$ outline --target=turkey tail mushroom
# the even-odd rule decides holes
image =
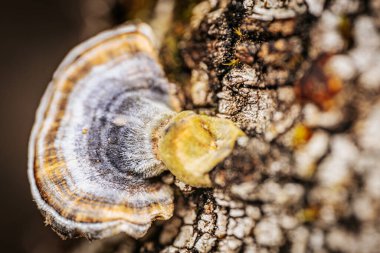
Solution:
[[[212,186],[207,172],[230,153],[237,138],[244,133],[228,120],[199,115],[189,112],[176,113],[171,106],[170,86],[157,59],[153,33],[148,25],[142,24],[127,24],[112,30],[104,32],[81,44],[69,53],[57,70],[42,99],[37,113],[29,144],[29,155],[28,174],[33,196],[47,223],[64,238],[82,236],[93,239],[105,237],[124,232],[135,238],[144,236],[154,220],[171,218],[173,211],[173,192],[170,186],[163,183],[156,176],[168,169],[180,179],[194,186]],[[202,152],[195,152],[199,147]]]

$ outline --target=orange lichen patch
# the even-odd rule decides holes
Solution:
[[[296,85],[295,90],[298,97],[302,101],[311,101],[317,105],[323,110],[327,110],[334,105],[334,97],[342,90],[343,86],[343,81],[334,73],[327,67],[327,63],[332,56],[326,55],[322,55],[312,63],[311,67],[308,70]]]
[[[305,144],[311,138],[312,134],[312,130],[306,126],[302,124],[298,124],[294,127],[293,132],[292,145],[296,148],[301,146]]]
[[[201,115],[188,111],[184,111],[173,117],[165,129],[163,129],[162,137],[159,142],[159,157],[173,174],[182,181],[192,186],[201,187],[211,187],[211,181],[208,172],[212,170],[217,164],[225,159],[232,151],[238,137],[244,136],[244,133],[230,120]]]

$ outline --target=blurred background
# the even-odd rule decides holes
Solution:
[[[129,4],[128,1],[106,0],[18,0],[16,1],[2,1],[0,11],[1,38],[0,43],[0,117],[0,192],[1,206],[0,210],[1,228],[0,236],[1,246],[1,252],[67,252],[81,240],[71,240],[63,241],[48,227],[44,226],[42,217],[31,197],[27,175],[27,152],[28,140],[34,119],[34,115],[40,99],[56,68],[68,51],[81,41],[97,32],[114,24],[120,23],[131,13],[137,13],[133,8],[140,8],[135,5],[144,5],[150,8],[151,1],[137,1],[126,10],[125,6]]]

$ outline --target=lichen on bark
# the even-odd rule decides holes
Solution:
[[[201,2],[193,8],[192,18],[179,41],[174,42],[179,51],[182,64],[171,60],[166,67],[172,75],[180,68],[191,75],[181,86],[184,96],[184,109],[191,109],[201,113],[231,119],[250,137],[240,140],[231,155],[210,173],[214,186],[210,189],[197,189],[186,185],[167,173],[163,177],[163,182],[172,185],[176,192],[175,214],[171,220],[156,224],[145,238],[137,242],[128,239],[128,250],[142,252],[376,252],[380,246],[380,155],[380,21],[378,1],[316,0],[212,0]],[[118,238],[119,245],[126,245],[127,240]]]

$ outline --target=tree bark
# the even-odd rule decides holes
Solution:
[[[215,187],[211,189],[196,189],[183,184],[167,174],[163,176],[163,182],[173,185],[176,192],[175,215],[168,221],[155,223],[146,237],[138,241],[119,236],[92,243],[91,250],[86,243],[77,248],[75,252],[298,252],[377,252],[380,247],[380,78],[380,2],[376,0],[359,1],[289,0],[211,0],[201,2],[193,8],[193,1],[188,1],[175,9],[176,13],[170,34],[163,43],[162,57],[165,68],[172,80],[181,84],[178,88],[183,90],[183,108],[233,120],[247,134],[247,138],[239,140],[233,153],[210,173]],[[192,7],[191,21],[177,16]]]

